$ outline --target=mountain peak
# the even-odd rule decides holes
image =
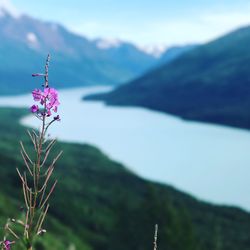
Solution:
[[[10,0],[0,0],[0,18],[3,17],[10,16],[15,18],[19,18],[21,15],[21,14],[17,9],[12,3]]]
[[[162,45],[164,44],[160,45],[149,45],[137,47],[142,51],[143,51],[143,52],[155,57],[156,58],[160,58],[164,52],[165,52],[167,48],[166,49],[166,45]]]
[[[98,39],[97,38],[96,43],[97,48],[102,49],[107,49],[120,47],[120,46],[122,42],[118,39]]]

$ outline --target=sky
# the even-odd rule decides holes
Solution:
[[[192,43],[204,43],[239,27],[250,24],[250,0],[174,0],[176,1],[163,0],[64,0],[0,0],[0,5],[13,5],[19,12],[24,13],[39,19],[61,23],[69,29],[92,39],[97,38],[118,39],[132,42],[140,46],[163,46],[182,45]]]

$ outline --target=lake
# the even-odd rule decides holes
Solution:
[[[81,101],[82,96],[94,93],[109,91],[110,87],[94,87],[90,88],[77,88],[59,91],[61,104],[59,111],[62,121],[51,127],[50,132],[52,136],[64,141],[94,144],[111,158],[122,163],[139,175],[148,179],[172,185],[181,190],[189,193],[203,200],[220,204],[237,205],[250,211],[250,133],[244,130],[195,122],[185,121],[173,116],[160,113],[141,108],[114,107],[105,105],[101,102]],[[0,97],[0,106],[25,107],[34,104],[30,93],[29,95]],[[20,123],[37,128],[39,123],[34,116],[29,115],[22,119]]]

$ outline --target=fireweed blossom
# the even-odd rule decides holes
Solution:
[[[30,109],[30,110],[32,113],[36,113],[40,110],[39,109],[38,105],[32,105]]]
[[[54,113],[57,113],[58,107],[60,104],[58,97],[58,92],[56,89],[48,87],[45,87],[43,91],[39,89],[36,89],[32,91],[33,98],[35,102],[40,102],[38,103],[42,106],[41,107],[40,109],[39,106],[34,104],[34,105],[31,106],[30,111],[33,113],[35,113],[39,116],[37,117],[41,117],[45,115],[48,117],[50,117],[54,111]]]
[[[11,250],[11,245],[15,243],[14,241],[12,242],[8,240],[6,240],[1,243],[2,245],[3,250]]]
[[[8,250],[12,249],[11,248],[11,242],[7,240],[3,243],[5,249]]]
[[[23,214],[17,219],[8,219],[4,229],[5,233],[4,240],[0,244],[0,250],[11,250],[11,246],[15,241],[10,241],[11,237],[16,239],[16,244],[18,240],[28,250],[32,250],[37,238],[46,232],[43,225],[49,208],[49,201],[57,183],[57,181],[52,177],[55,168],[55,164],[63,152],[59,152],[53,160],[49,158],[51,150],[56,143],[56,139],[50,140],[47,135],[48,128],[56,121],[60,121],[60,117],[57,113],[60,104],[57,89],[49,87],[48,74],[50,56],[48,55],[45,66],[45,74],[36,73],[31,75],[34,77],[44,77],[44,82],[42,90],[37,88],[32,91],[32,96],[35,103],[30,107],[30,111],[41,121],[41,127],[39,131],[32,130],[27,132],[33,145],[33,149],[27,150],[22,142],[20,142],[21,148],[21,155],[23,159],[23,171],[20,171],[17,167],[17,172],[21,180],[22,185],[21,187],[23,194]],[[20,225],[23,230],[23,232],[20,232]],[[17,225],[19,229],[17,230]]]

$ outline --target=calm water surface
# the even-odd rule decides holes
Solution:
[[[243,130],[224,127],[195,122],[188,122],[172,116],[140,108],[130,108],[105,106],[102,102],[93,102],[81,101],[81,97],[87,94],[108,91],[108,87],[95,87],[93,88],[78,88],[60,91],[61,106],[59,112],[62,118],[61,122],[51,127],[50,133],[61,140],[73,142],[89,143],[98,147],[112,158],[124,164],[138,174],[149,179],[170,184],[199,198],[220,204],[231,204],[243,207],[250,210],[250,133]],[[15,97],[1,97],[0,106],[25,106],[33,104],[31,94]],[[30,115],[21,120],[22,124],[34,127],[38,127],[37,119]]]

